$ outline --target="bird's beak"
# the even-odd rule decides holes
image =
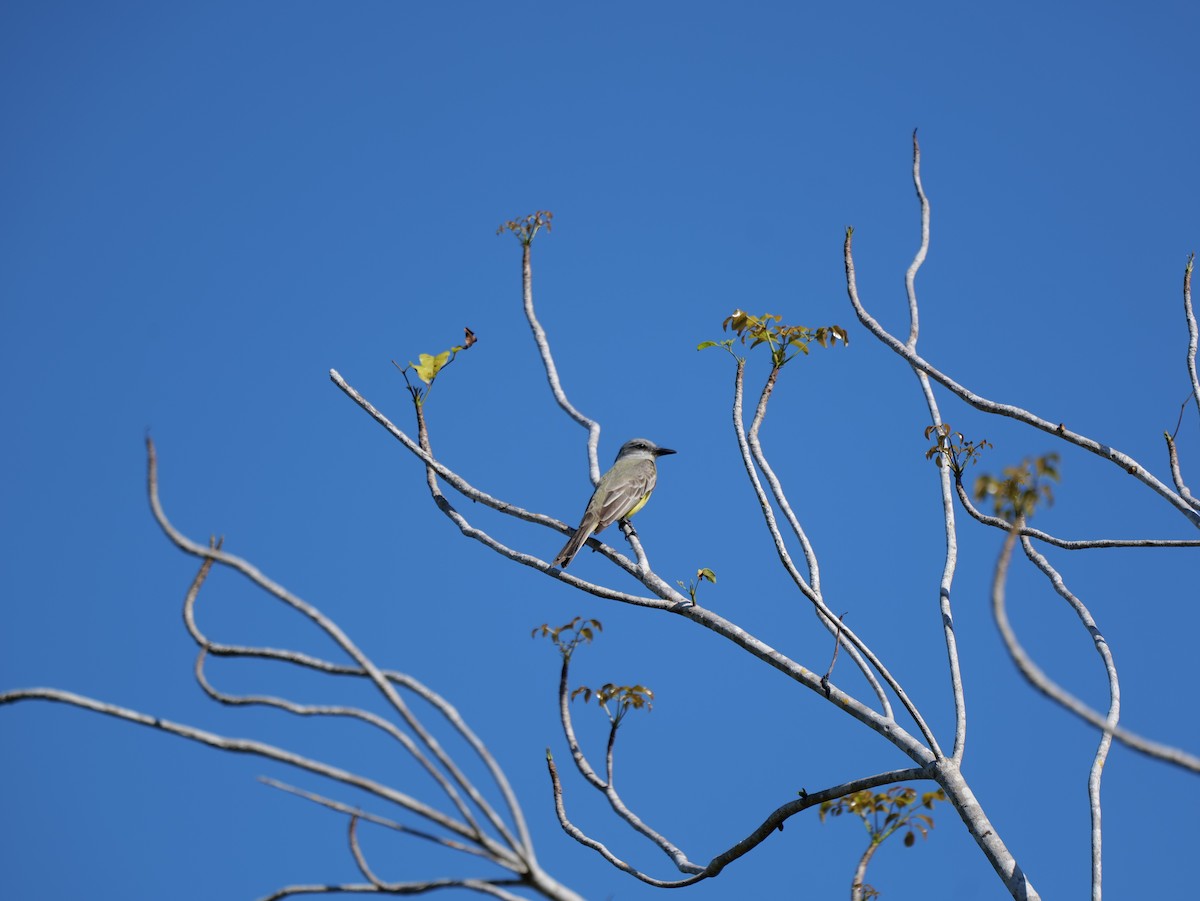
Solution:
[[[668,448],[658,447],[655,451],[655,456],[659,456],[673,454],[677,453],[677,451]]]

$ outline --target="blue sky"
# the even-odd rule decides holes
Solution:
[[[167,513],[194,539],[213,534],[338,621],[378,663],[412,673],[451,699],[494,749],[520,794],[545,868],[589,898],[649,898],[654,891],[616,872],[558,830],[544,778],[543,748],[566,758],[553,711],[557,658],[529,629],[580,615],[602,619],[606,634],[577,661],[577,682],[643,682],[656,690],[655,710],[623,728],[618,766],[627,802],[698,861],[724,850],[797,793],[908,763],[879,738],[690,622],[588,598],[464,539],[430,503],[416,462],[328,382],[334,367],[405,429],[413,417],[393,365],[456,344],[468,325],[480,342],[440,380],[428,410],[434,445],[446,463],[492,495],[569,520],[588,498],[583,432],[553,406],[520,310],[519,246],[495,226],[539,208],[555,211],[555,230],[535,244],[535,297],[571,400],[603,425],[603,461],[638,434],[675,448],[638,529],[656,567],[671,580],[710,566],[719,576],[702,601],[813,669],[824,670],[830,642],[777,568],[738,459],[729,418],[732,363],[718,351],[695,352],[735,307],[850,330],[850,348],[818,352],[784,371],[763,439],[820,556],[827,598],[890,664],[947,744],[953,724],[936,603],[942,551],[936,473],[924,458],[926,413],[914,378],[856,322],[845,295],[840,239],[853,224],[862,300],[889,329],[907,330],[902,276],[919,240],[908,143],[919,126],[934,225],[929,261],[919,277],[923,354],[979,394],[1024,406],[1129,453],[1168,481],[1163,441],[1188,393],[1180,283],[1187,254],[1200,244],[1195,4],[825,4],[643,4],[6,3],[0,13],[2,398],[8,424],[0,486],[0,687],[56,686],[218,732],[286,745],[428,794],[387,745],[350,727],[214,706],[197,690],[179,606],[195,565],[164,540],[145,504],[143,436],[156,439]],[[54,704],[0,708],[0,895],[18,899],[259,897],[288,882],[356,880],[340,817],[257,783],[262,774],[333,793],[305,775]],[[1030,691],[1002,651],[986,594],[1001,536],[964,520],[954,602],[970,713],[965,775],[1043,898],[1082,897],[1089,881],[1085,779],[1097,736]],[[1049,553],[1100,622],[1120,668],[1127,727],[1196,751],[1193,642],[1199,624],[1193,551]],[[1192,847],[1200,781],[1116,747],[1105,772],[1106,886],[1113,898],[1175,894]],[[1110,465],[942,397],[947,421],[994,444],[983,470],[1058,449],[1065,481],[1038,525],[1067,537],[1196,537],[1182,517]],[[850,821],[821,825],[809,813],[711,882],[689,890],[694,898],[843,895],[864,838]],[[868,878],[889,900],[1001,898],[1000,884],[948,808],[927,843],[881,850]],[[1105,704],[1104,677],[1085,633],[1022,559],[1009,589],[1014,624],[1042,667],[1092,704]],[[305,624],[227,573],[211,578],[198,615],[214,639],[335,653]],[[245,663],[216,662],[210,676],[225,689],[370,704],[369,696]],[[569,772],[567,800],[582,826],[658,877],[672,876],[668,861],[630,836]],[[377,831],[363,836],[377,870],[387,879],[434,877],[443,862]],[[561,536],[464,508],[514,547],[550,558]],[[1178,435],[1185,474],[1198,483],[1200,420],[1190,407]],[[595,755],[603,742],[595,711],[578,711]],[[598,556],[583,554],[572,569],[610,579]]]

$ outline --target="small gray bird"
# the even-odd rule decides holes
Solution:
[[[677,453],[671,449],[659,447],[647,439],[637,438],[625,443],[621,448],[612,467],[602,476],[589,502],[578,528],[553,560],[551,566],[565,569],[590,536],[601,531],[616,521],[628,519],[646,504],[656,484],[656,457]]]

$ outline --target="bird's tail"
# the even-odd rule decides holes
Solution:
[[[551,566],[564,569],[568,566],[574,557],[594,531],[595,522],[586,517],[571,537],[551,562]]]

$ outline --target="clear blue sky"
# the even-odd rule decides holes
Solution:
[[[906,329],[902,277],[918,240],[908,141],[919,126],[934,217],[931,256],[920,278],[923,353],[979,393],[1027,407],[1130,453],[1167,480],[1163,440],[1188,392],[1180,282],[1187,253],[1200,246],[1195,3],[803,4],[46,3],[0,9],[0,367],[7,436],[0,451],[0,687],[54,685],[225,734],[286,744],[430,796],[390,747],[352,727],[214,706],[196,688],[179,606],[195,565],[163,539],[145,505],[143,435],[156,438],[167,511],[194,538],[224,533],[227,546],[332,615],[381,664],[408,671],[450,697],[495,750],[521,795],[546,869],[590,898],[649,899],[654,891],[613,870],[557,829],[544,776],[543,747],[566,757],[554,716],[555,653],[528,631],[579,614],[604,620],[604,639],[578,661],[578,682],[645,682],[658,692],[654,711],[631,722],[618,749],[622,789],[637,812],[703,862],[797,793],[908,763],[888,744],[700,628],[579,595],[464,538],[429,504],[418,465],[327,381],[335,367],[401,425],[412,425],[402,382],[390,364],[456,344],[467,324],[481,340],[440,382],[428,409],[435,446],[448,464],[492,494],[570,520],[588,497],[582,431],[553,407],[520,308],[518,246],[495,226],[537,208],[555,211],[555,229],[535,245],[536,299],[572,400],[604,425],[602,458],[636,434],[678,449],[638,527],[656,567],[673,580],[708,565],[719,575],[702,600],[815,670],[825,668],[830,642],[775,566],[729,428],[730,360],[694,350],[736,306],[850,329],[850,349],[820,352],[785,372],[763,438],[820,554],[828,600],[889,662],[948,744],[953,726],[936,603],[942,548],[935,469],[923,459],[925,412],[914,378],[858,325],[844,295],[842,229],[853,224],[862,298],[889,328]],[[355,880],[340,817],[257,783],[259,773],[330,792],[316,779],[62,706],[32,703],[0,709],[0,894],[16,900],[256,898],[287,882]],[[966,773],[1002,835],[1046,898],[1084,898],[1088,882],[1086,775],[1097,736],[1024,686],[998,642],[985,595],[1000,536],[965,522],[955,600],[970,716]],[[1195,751],[1196,552],[1051,553],[1109,638],[1121,672],[1126,726]],[[1113,898],[1172,896],[1188,881],[1200,780],[1115,748],[1105,775],[1106,887]],[[1064,453],[1059,501],[1038,524],[1069,537],[1196,537],[1181,517],[1111,466],[943,398],[946,419],[994,445],[989,470],[1054,449]],[[843,897],[864,836],[850,821],[820,825],[806,814],[690,897]],[[888,900],[1002,898],[1001,885],[948,808],[928,843],[882,850],[868,877]],[[1014,624],[1046,670],[1093,704],[1105,703],[1104,677],[1086,634],[1021,560],[1010,591]],[[218,639],[335,652],[235,576],[212,578],[199,616]],[[672,876],[667,860],[631,837],[570,773],[569,802],[581,825],[657,876]],[[263,667],[217,662],[210,675],[223,689],[367,703],[321,683],[288,684]],[[437,876],[423,849],[372,831],[367,848],[385,879]],[[508,542],[549,559],[560,536],[467,508]],[[1200,431],[1194,407],[1179,432],[1185,474],[1200,484]],[[603,578],[600,558],[582,555],[577,572]]]

